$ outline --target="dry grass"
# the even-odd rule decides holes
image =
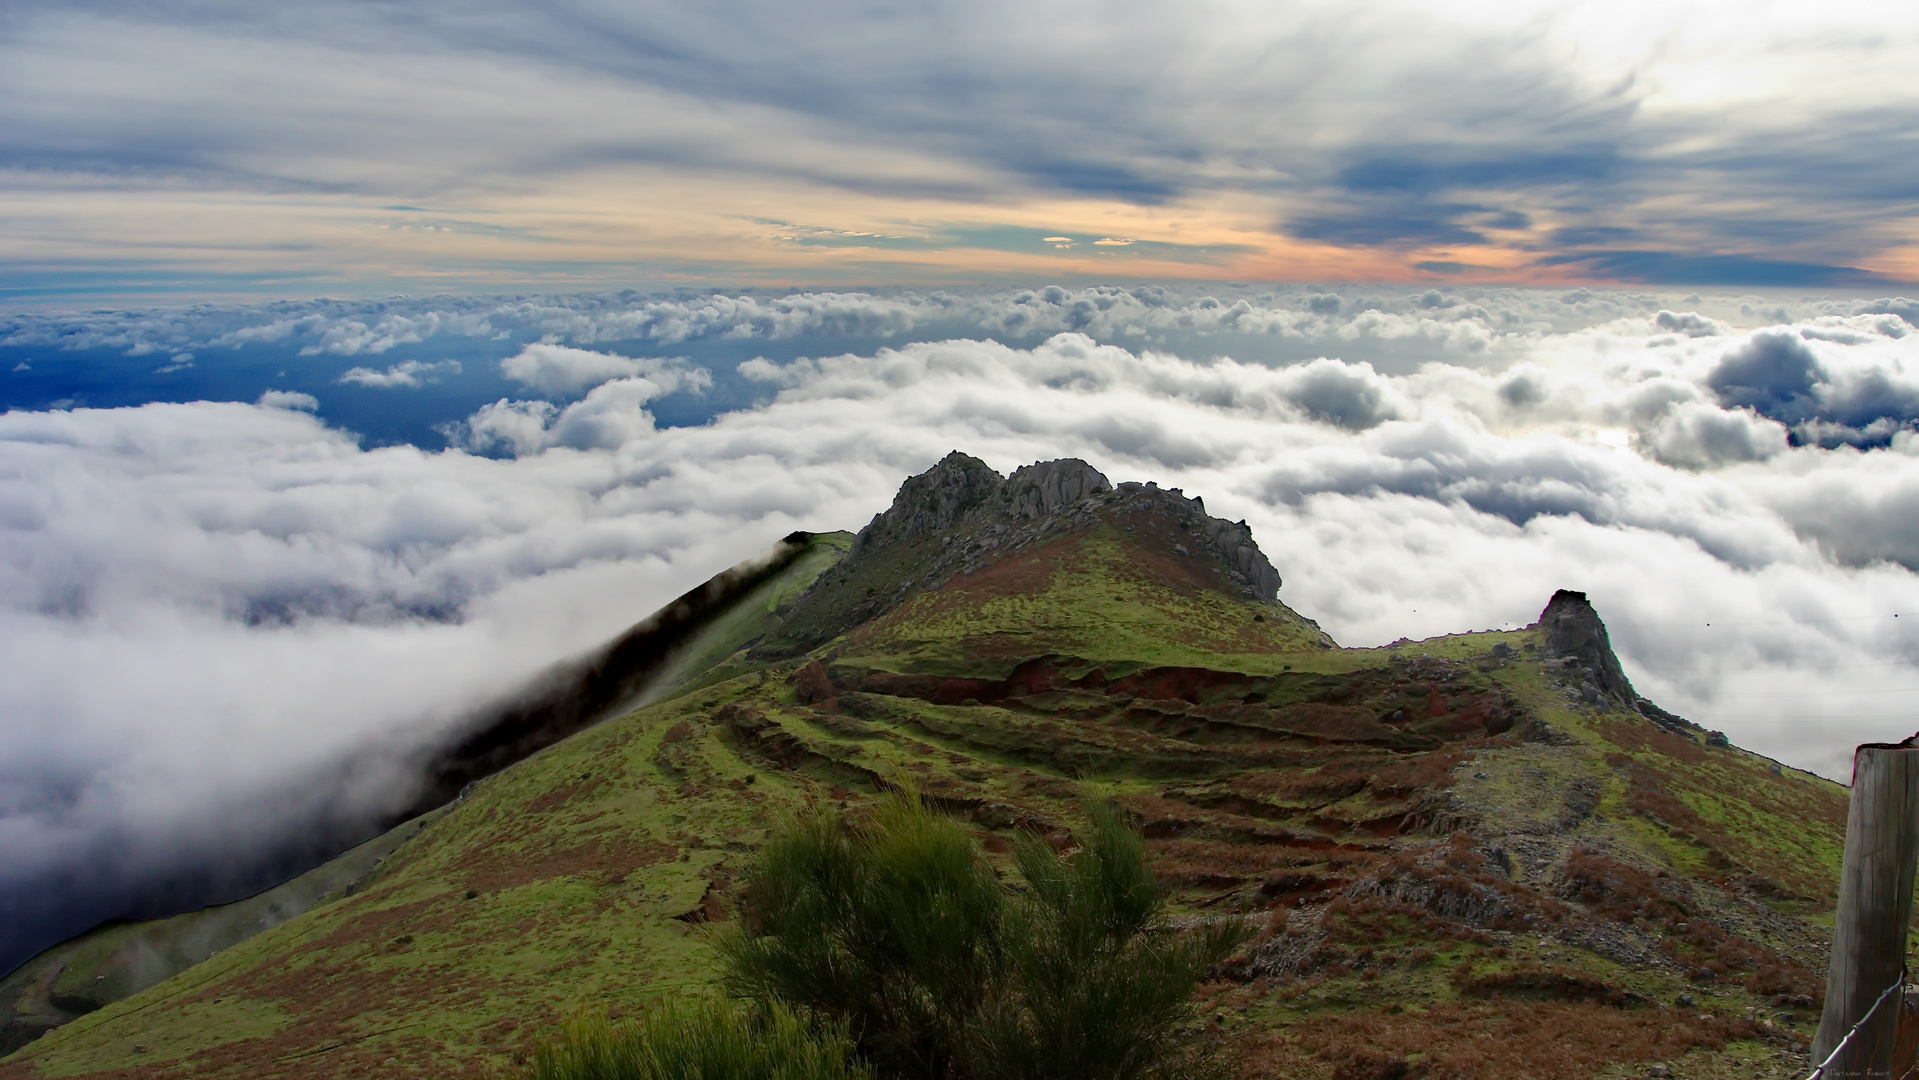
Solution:
[[[1610,1066],[1674,1059],[1694,1050],[1721,1050],[1732,1040],[1760,1039],[1765,1033],[1748,1022],[1665,1009],[1623,1009],[1592,1002],[1522,1001],[1507,999],[1497,1003],[1459,1002],[1400,1012],[1373,1009],[1302,1019],[1281,1030],[1250,1035],[1237,1041],[1244,1077],[1331,1080],[1589,1080]]]

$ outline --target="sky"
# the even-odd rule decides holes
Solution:
[[[1914,256],[1916,16],[1900,7],[1829,5],[815,5],[584,3],[80,3],[0,5],[0,900],[0,969],[106,917],[161,914],[247,893],[411,802],[416,764],[475,710],[795,530],[858,529],[907,478],[958,448],[1002,470],[1063,456],[1203,497],[1211,513],[1246,521],[1285,581],[1280,598],[1350,646],[1530,623],[1558,587],[1589,593],[1641,693],[1761,754],[1844,781],[1853,744],[1912,734],[1919,682],[1919,265]]]
[[[807,4],[630,0],[319,0],[280,6],[225,0],[66,0],[0,6],[0,299],[17,307],[67,302],[614,288],[692,284],[794,286],[1175,279],[1860,288],[1919,279],[1918,8],[1882,2],[1302,2],[1207,0],[1185,5],[1059,0]]]

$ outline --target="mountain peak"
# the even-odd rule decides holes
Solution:
[[[1208,516],[1201,500],[1153,483],[1113,483],[1083,459],[1067,458],[1029,464],[1004,477],[980,460],[955,450],[929,469],[904,481],[891,506],[861,530],[848,557],[821,577],[786,622],[778,638],[762,647],[762,656],[796,655],[892,610],[914,593],[937,590],[950,581],[971,576],[1020,551],[1107,522],[1140,542],[1160,532],[1166,549],[1211,563],[1216,571],[1208,576],[1214,587],[1231,595],[1270,603],[1276,600],[1281,577],[1253,539],[1249,525]]]

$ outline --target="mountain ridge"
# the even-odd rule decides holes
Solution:
[[[0,1075],[474,1075],[514,1060],[572,1009],[639,1009],[649,994],[713,982],[699,924],[729,918],[733,882],[772,820],[812,798],[857,804],[877,790],[908,786],[968,822],[995,858],[1015,830],[1071,838],[1087,794],[1111,800],[1143,831],[1180,918],[1252,917],[1262,932],[1206,989],[1219,1037],[1251,1076],[1590,1076],[1648,1061],[1685,1060],[1690,1075],[1788,1075],[1811,1024],[1843,832],[1844,788],[1724,745],[1636,695],[1586,597],[1561,590],[1531,626],[1345,650],[1262,587],[1250,531],[1205,515],[1201,501],[1151,485],[1112,485],[1082,461],[1039,463],[1005,477],[958,453],[913,480],[865,529],[811,579],[752,596],[630,713],[584,729],[479,782],[353,888],[143,991],[78,1019],[0,1062]]]

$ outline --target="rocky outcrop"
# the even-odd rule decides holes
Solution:
[[[1203,528],[1210,541],[1215,545],[1228,564],[1235,581],[1246,586],[1262,599],[1275,596],[1281,584],[1280,576],[1252,539],[1250,529],[1244,521],[1235,523],[1209,517],[1204,520]]]
[[[873,518],[856,538],[853,555],[872,544],[909,540],[952,527],[966,512],[984,503],[1003,485],[1003,477],[980,460],[955,450],[929,470],[905,481],[890,508]]]
[[[1568,694],[1603,712],[1615,707],[1639,714],[1664,730],[1697,740],[1706,730],[1662,708],[1635,692],[1612,648],[1605,625],[1583,592],[1560,589],[1554,594],[1539,619],[1549,662],[1561,667]]]
[[[1113,490],[1107,478],[1084,461],[1077,459],[1062,459],[1054,461],[1038,463],[1020,468],[998,486],[1000,500],[1010,514],[1022,521],[1053,514],[1085,498]]]
[[[1110,518],[1145,513],[1177,530],[1179,555],[1209,555],[1220,564],[1220,587],[1252,599],[1275,601],[1281,576],[1258,548],[1245,521],[1231,522],[1206,515],[1202,501],[1150,483],[1113,484],[1088,462],[1072,458],[1033,463],[1004,478],[978,459],[954,450],[926,472],[907,479],[890,507],[862,529],[846,559],[819,578],[774,639],[759,646],[759,656],[797,655],[896,606],[915,591],[940,589],[946,581],[973,573],[1017,551]]]
[[[1590,698],[1597,697],[1635,709],[1638,698],[1612,649],[1606,627],[1584,593],[1561,589],[1553,595],[1539,620],[1548,654],[1559,658],[1563,666],[1583,674],[1582,688],[1591,686]]]

